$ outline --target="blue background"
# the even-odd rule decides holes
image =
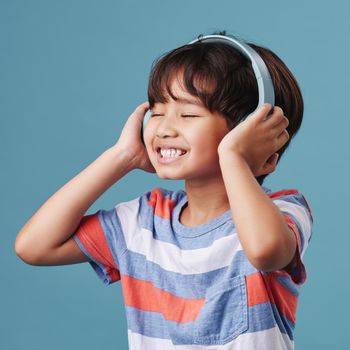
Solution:
[[[95,350],[100,346],[104,349],[127,349],[127,327],[120,282],[105,288],[88,264],[36,267],[23,263],[14,253],[15,237],[23,225],[49,197],[117,141],[124,124],[135,107],[147,99],[147,82],[152,62],[160,55],[195,38],[200,34],[210,34],[216,30],[225,30],[246,40],[271,48],[288,65],[300,84],[305,102],[305,112],[302,127],[283,156],[277,170],[263,184],[271,189],[296,188],[308,199],[314,218],[313,237],[305,256],[309,277],[300,294],[295,335],[297,349],[350,349],[347,300],[350,290],[348,267],[349,235],[347,221],[349,190],[348,140],[349,118],[346,104],[349,100],[349,4],[345,1],[192,1],[93,1],[89,0],[31,1],[0,0],[0,143],[1,209],[0,280],[1,285],[0,348],[8,350],[36,349]],[[136,169],[107,190],[89,209],[88,214],[102,208],[111,208],[119,202],[133,199],[157,185],[172,189],[183,188],[183,181],[159,180],[156,175]]]

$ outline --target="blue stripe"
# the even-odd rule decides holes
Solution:
[[[207,272],[192,274],[182,274],[163,269],[160,265],[146,259],[144,255],[127,250],[120,262],[119,270],[123,274],[145,281],[151,281],[155,288],[158,288],[184,298],[193,298],[197,299],[205,297],[207,289],[212,286],[223,282],[236,276],[243,275],[248,275],[258,271],[249,261],[246,257],[243,251],[238,251],[230,265],[222,268]]]
[[[226,219],[224,223],[215,229],[202,235],[199,240],[197,235],[192,237],[179,235],[174,232],[173,223],[173,219],[177,210],[173,207],[172,217],[168,220],[154,214],[154,208],[148,204],[149,199],[149,195],[140,198],[140,209],[139,214],[141,227],[153,233],[153,238],[160,241],[173,244],[183,250],[189,250],[202,248],[211,246],[215,240],[228,236],[235,233],[235,226],[230,215],[225,215]],[[174,192],[172,196],[168,199],[175,200],[178,206],[183,197],[182,192]],[[167,195],[166,191],[163,195]]]
[[[303,195],[299,193],[294,194],[286,195],[277,198],[275,199],[280,199],[290,203],[293,203],[298,205],[302,207],[306,214],[310,222],[310,226],[311,228],[312,229],[313,221],[313,219],[311,215],[310,214],[307,203],[306,202]],[[308,237],[308,243],[311,239],[312,233],[312,231],[311,229],[310,235],[309,239]]]
[[[276,305],[270,302],[266,302],[264,303],[258,304],[248,308],[249,322],[249,328],[247,332],[254,332],[266,330],[272,328],[277,324],[282,334],[287,334],[291,341],[293,338],[293,331],[295,327],[294,323],[284,316],[280,315]]]
[[[126,305],[126,313],[128,321],[128,328],[133,332],[147,336],[152,337],[171,340],[175,345],[196,344],[196,333],[199,326],[195,324],[199,319],[193,322],[183,323],[179,324],[173,321],[165,320],[161,313],[140,310]],[[295,327],[294,323],[289,320],[285,317],[279,315],[278,311],[275,305],[269,302],[267,302],[247,308],[248,329],[235,336],[235,338],[242,334],[263,331],[273,328],[277,325],[281,333],[288,335],[289,339],[292,341],[294,340],[293,331]],[[210,337],[200,342],[204,345],[213,345],[221,342]],[[220,322],[228,322],[227,319],[231,316],[226,313]],[[231,336],[235,333],[234,327],[226,332]],[[227,336],[225,342],[229,341]],[[208,334],[213,334],[209,330]],[[219,323],[215,326],[219,327]],[[212,320],[207,321],[212,323]]]
[[[127,305],[125,305],[126,317],[128,321],[128,328],[133,332],[144,335],[149,337],[153,337],[163,339],[171,339],[169,332],[167,327],[169,327],[166,323],[162,314],[157,312],[144,311]],[[172,323],[169,320],[168,323]],[[191,331],[191,329],[188,330]]]
[[[107,210],[99,210],[97,213],[98,218],[103,230],[104,234],[113,257],[115,263],[118,268],[120,264],[119,257],[123,255],[123,254],[127,248],[125,238],[123,233],[121,224],[115,208]]]
[[[286,317],[280,314],[277,308],[277,306],[271,303],[271,306],[273,310],[274,316],[281,333],[288,334],[290,340],[293,340],[294,338],[293,332],[295,328],[295,324],[290,320]]]
[[[300,285],[296,285],[288,276],[274,276],[279,282],[291,292],[294,296],[298,297],[301,287]]]
[[[275,327],[276,323],[273,314],[272,306],[270,302],[266,302],[264,303],[258,304],[248,308],[249,327],[246,333],[261,331],[269,329]]]

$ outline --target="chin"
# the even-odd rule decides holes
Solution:
[[[170,170],[166,171],[160,171],[156,168],[155,167],[157,176],[161,179],[168,180],[184,180],[184,177],[182,176],[177,176],[174,174],[169,174]]]

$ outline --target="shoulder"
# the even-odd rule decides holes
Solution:
[[[311,240],[313,228],[313,217],[310,206],[304,195],[296,189],[283,189],[276,192],[272,192],[268,193],[269,196],[285,217],[288,225],[296,235],[298,244],[300,251],[300,255],[303,256],[310,240]]]
[[[276,191],[267,190],[266,193],[273,201],[278,207],[285,208],[291,208],[297,206],[303,208],[307,213],[313,222],[313,217],[311,207],[309,203],[304,194],[302,194],[299,190],[292,188],[287,189],[283,189]]]

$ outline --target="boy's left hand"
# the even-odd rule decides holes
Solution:
[[[255,177],[265,174],[273,172],[275,169],[278,157],[277,151],[289,140],[289,135],[286,129],[289,124],[289,120],[284,116],[283,111],[280,107],[275,106],[272,113],[264,120],[271,109],[271,104],[265,103],[256,111],[224,136],[219,145],[217,150],[220,158],[237,156],[245,160],[250,167]]]

